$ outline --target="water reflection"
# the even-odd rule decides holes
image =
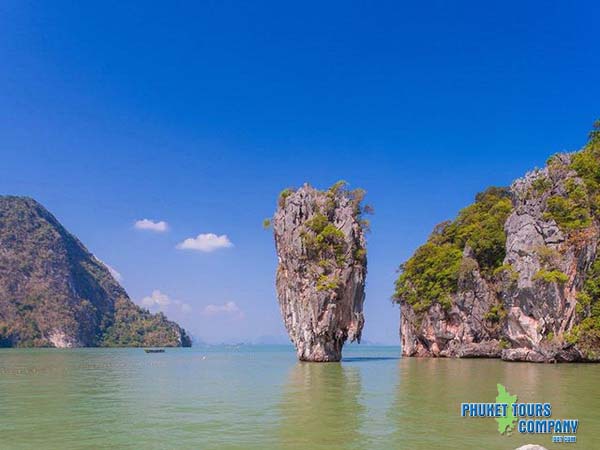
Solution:
[[[290,372],[282,397],[280,408],[279,448],[329,449],[334,448],[360,448],[360,432],[361,418],[364,408],[358,401],[361,390],[361,377],[357,367],[347,367],[337,363],[318,364],[312,363],[297,363]]]
[[[76,434],[87,427],[91,433],[97,432],[99,436],[113,425],[119,410],[115,402],[111,402],[109,416],[104,417],[108,423],[103,423],[101,413],[106,392],[117,391],[119,377],[109,363],[102,358],[92,361],[84,351],[74,350],[69,351],[44,349],[36,350],[6,351],[2,356],[2,374],[0,415],[3,419],[4,430],[2,440],[16,446],[26,443],[32,447],[62,447],[80,444]],[[105,376],[99,378],[94,375],[100,372]],[[57,427],[57,418],[61,418],[61,424]]]
[[[581,428],[577,435],[582,448],[600,448],[598,437],[600,422],[598,407],[598,386],[600,367],[589,365],[551,365],[523,363],[508,363],[496,360],[470,360],[405,358],[399,361],[398,378],[395,403],[389,414],[390,420],[395,423],[394,442],[404,444],[398,448],[424,449],[435,448],[459,449],[470,448],[502,449],[515,448],[528,443],[537,443],[551,448],[551,434],[527,435],[514,432],[509,436],[502,436],[497,431],[497,423],[491,418],[468,419],[460,417],[460,402],[494,402],[497,394],[497,382],[505,385],[510,392],[517,395],[520,402],[548,402],[552,404],[553,418],[580,418]]]
[[[139,349],[23,350],[0,350],[0,448],[182,448],[271,450],[308,448],[313,449],[462,449],[466,448],[509,449],[528,443],[538,443],[553,449],[549,435],[528,436],[515,432],[511,437],[499,436],[494,419],[466,419],[460,417],[460,402],[494,402],[497,394],[496,383],[502,383],[523,402],[551,402],[554,419],[580,419],[576,448],[600,448],[600,365],[556,365],[507,363],[495,360],[395,359],[397,351],[369,347],[348,352],[342,363],[321,364],[297,363],[289,349],[248,349],[234,353],[230,350],[174,350],[158,355],[148,355]]]

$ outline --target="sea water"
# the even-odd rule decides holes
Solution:
[[[400,358],[399,347],[346,346],[342,363],[299,363],[291,346],[204,346],[187,349],[167,349],[166,353],[147,354],[141,349],[0,349],[0,449],[84,448],[167,449],[176,448],[205,449],[512,449],[527,443],[537,443],[549,448],[600,449],[600,365],[587,364],[549,364],[509,363],[496,360],[476,360]],[[552,403],[552,419],[579,419],[575,443],[552,444],[552,434],[523,434],[515,427],[509,435],[501,435],[494,417],[461,417],[462,402],[495,403],[498,382],[522,403]]]

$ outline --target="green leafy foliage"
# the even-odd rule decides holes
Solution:
[[[422,311],[437,302],[446,307],[451,307],[449,301],[451,294],[456,293],[459,276],[479,266],[484,274],[491,275],[495,269],[502,265],[505,254],[505,241],[504,224],[512,208],[507,188],[492,187],[476,196],[475,203],[462,210],[454,221],[442,223],[435,228],[427,243],[417,249],[414,255],[400,267],[400,274],[396,282],[396,289],[394,297],[397,301],[403,300],[412,305],[415,311]],[[468,245],[471,249],[476,263],[469,266],[462,264],[464,247]]]
[[[345,256],[347,249],[347,244],[345,238],[344,233],[333,224],[328,221],[327,217],[321,214],[317,214],[310,220],[306,224],[307,228],[313,232],[311,233],[306,232],[302,235],[308,256],[322,261],[335,260],[338,265],[343,265],[345,261]]]
[[[556,216],[557,223],[567,230],[574,230],[586,227],[591,224],[590,212],[595,219],[600,219],[600,121],[596,121],[589,137],[589,141],[583,149],[572,156],[570,166],[584,182],[584,187],[573,182],[567,186],[567,194],[566,201],[553,200],[553,204],[549,206],[549,212],[552,217]]]
[[[311,220],[306,221],[306,226],[317,235],[321,233],[325,228],[326,226],[330,224],[328,217],[320,213],[316,213]]]
[[[280,207],[281,207],[285,206],[285,202],[288,197],[292,195],[295,191],[293,188],[287,188],[280,192],[278,199],[278,203]]]
[[[183,334],[182,345],[189,345],[189,339],[178,326],[161,315],[153,315],[134,304],[110,273],[106,266],[96,258],[41,205],[30,198],[6,196],[0,196],[0,266],[4,268],[0,281],[0,346],[19,347],[52,346],[52,335],[62,336],[71,341],[87,346],[110,345],[130,346],[143,345],[180,345],[179,338]],[[27,280],[18,287],[13,280]]]
[[[490,309],[484,316],[484,319],[489,321],[493,323],[498,323],[506,317],[507,313],[502,304],[494,304]]]
[[[339,285],[339,278],[326,275],[320,275],[317,281],[317,291],[324,291],[331,290],[333,291],[337,289]]]
[[[585,351],[596,351],[600,346],[600,259],[597,259],[593,264],[588,272],[583,290],[578,294],[577,299],[576,311],[581,321],[578,325],[574,326],[570,333],[565,338],[569,343],[576,344]]]
[[[450,294],[456,292],[460,264],[462,257],[462,251],[450,243],[446,243],[439,245],[432,242],[428,242],[417,249],[414,255],[400,267],[402,272],[396,282],[395,298],[404,300],[413,306],[416,312],[425,310],[434,302],[441,302],[446,301]]]
[[[576,230],[589,227],[591,223],[590,208],[589,201],[585,186],[575,182],[571,179],[566,182],[566,196],[555,195],[549,198],[544,216],[547,219],[554,219],[560,228],[567,231]]]
[[[492,274],[495,276],[500,276],[507,275],[508,279],[513,282],[517,282],[519,278],[519,274],[514,268],[511,264],[507,263],[501,265],[493,270]]]
[[[547,191],[552,187],[552,183],[550,179],[544,176],[545,177],[540,177],[534,180],[532,184],[532,187],[534,191],[537,195],[541,194]]]
[[[556,283],[563,284],[568,281],[568,276],[562,272],[558,270],[551,270],[541,269],[531,278],[535,281],[540,280],[546,283]]]
[[[183,332],[182,343],[179,342],[180,332],[175,323],[168,321],[162,313],[154,314],[133,304],[129,299],[119,298],[115,303],[115,312],[113,322],[104,335],[101,345],[108,347],[142,347],[161,346],[172,347],[182,345],[190,345],[189,338]]]
[[[366,192],[362,189],[348,190],[346,182],[342,180],[336,183],[315,201],[313,216],[305,222],[301,235],[307,258],[313,261],[318,261],[318,265],[321,270],[316,271],[317,277],[316,282],[318,291],[335,291],[340,284],[335,274],[336,270],[349,263],[355,263],[364,264],[366,260],[366,250],[359,240],[348,240],[343,231],[336,226],[336,212],[339,207],[347,208],[349,202],[353,209],[354,217],[363,229],[367,227],[361,214],[366,213],[363,203]]]
[[[534,250],[538,257],[542,266],[547,269],[552,270],[557,269],[560,265],[561,255],[559,251],[555,249],[545,245],[538,245]]]
[[[500,349],[501,348],[503,349],[507,349],[511,348],[511,343],[505,338],[501,338],[499,342]]]
[[[327,214],[329,215],[336,205],[336,197],[342,196],[351,200],[355,210],[355,216],[364,228],[368,230],[369,226],[368,220],[362,218],[363,215],[368,214],[374,214],[374,209],[371,205],[365,204],[363,202],[366,195],[366,190],[359,188],[351,190],[347,188],[348,184],[345,180],[340,180],[330,187],[328,191],[328,200],[326,209]]]
[[[462,210],[455,222],[450,225],[446,231],[447,236],[459,247],[463,249],[466,244],[470,246],[480,267],[485,271],[492,270],[502,264],[505,254],[505,246],[506,238],[504,230],[504,224],[512,209],[512,204],[507,189],[493,187],[477,195],[475,203]]]

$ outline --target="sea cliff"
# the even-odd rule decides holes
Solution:
[[[276,285],[281,314],[290,338],[296,347],[299,360],[311,361],[339,361],[345,340],[359,341],[364,323],[363,308],[366,271],[366,245],[364,232],[368,224],[362,216],[366,209],[361,205],[364,194],[362,190],[348,191],[341,181],[328,190],[320,191],[307,184],[297,190],[285,190],[280,194],[277,210],[272,221],[278,258]]]
[[[64,228],[43,206],[31,198],[11,196],[0,196],[0,347],[63,347],[114,346],[191,346],[190,339],[184,330],[161,314],[152,314],[134,304],[104,264],[87,250],[81,242]]]
[[[551,157],[544,168],[530,172],[507,188],[491,188],[477,195],[475,203],[462,210],[456,219],[438,225],[428,239],[401,268],[394,297],[401,307],[400,330],[403,354],[407,356],[458,357],[498,357],[506,360],[543,362],[596,361],[600,359],[600,261],[597,257],[600,231],[600,123],[596,123],[586,146],[578,152],[557,154]]]

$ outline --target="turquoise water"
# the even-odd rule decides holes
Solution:
[[[44,448],[69,449],[87,448],[204,449],[462,449],[513,449],[526,443],[538,443],[549,448],[600,449],[600,365],[542,365],[485,360],[400,359],[398,347],[351,346],[345,349],[342,363],[314,364],[297,362],[292,348],[281,346],[206,347],[169,350],[162,354],[147,354],[139,349],[0,349],[0,448],[15,449]],[[497,383],[502,383],[523,402],[551,402],[554,418],[579,418],[580,424],[576,444],[552,444],[550,435],[526,436],[517,432],[509,436],[500,436],[494,419],[468,419],[460,417],[460,402],[494,402]]]

